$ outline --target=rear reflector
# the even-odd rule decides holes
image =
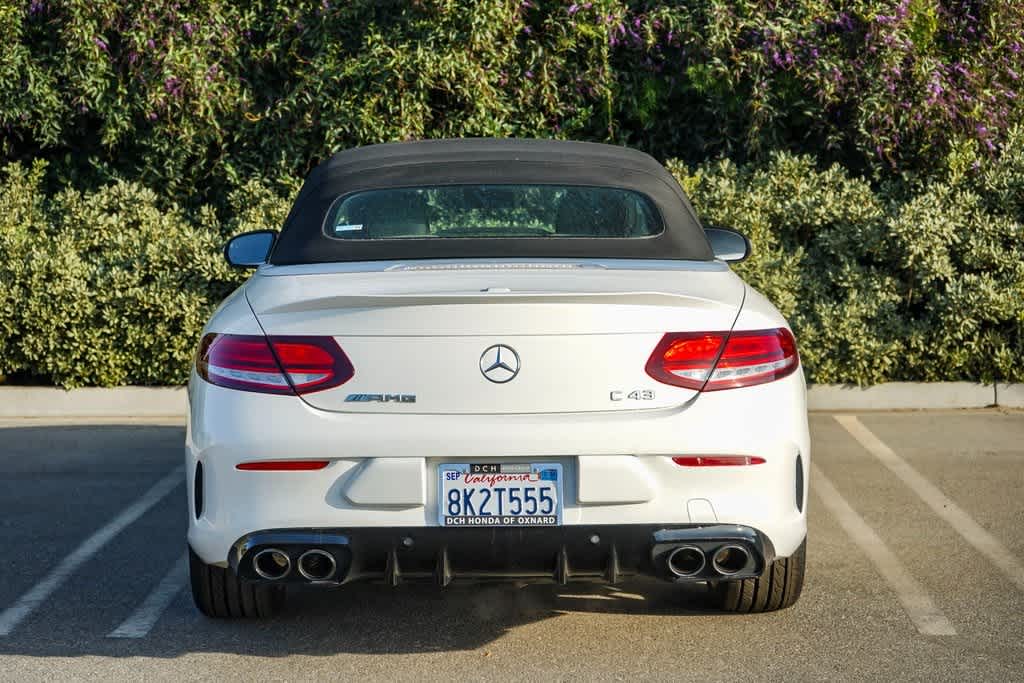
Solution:
[[[304,394],[339,386],[354,377],[354,368],[346,355],[331,337],[319,337],[236,335],[211,333],[204,336],[197,355],[197,372],[205,380],[215,385],[247,391],[278,394]]]
[[[236,469],[240,470],[255,471],[306,471],[323,469],[329,464],[329,460],[280,460],[278,461],[257,461],[241,463],[236,465]]]
[[[717,456],[681,456],[672,458],[673,462],[680,466],[693,467],[716,466],[740,466],[764,464],[766,459],[755,456],[731,456],[719,455]]]
[[[791,332],[786,327],[763,330],[726,332],[669,333],[664,336],[647,362],[646,371],[653,378],[664,383],[704,391],[710,391],[749,386],[768,382],[789,375],[798,367],[799,361],[796,344]]]

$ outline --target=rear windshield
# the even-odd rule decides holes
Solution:
[[[547,238],[551,237],[610,238],[644,238],[662,233],[663,226],[653,202],[640,192],[615,188],[556,185],[498,184],[467,184],[379,189],[356,192],[339,197],[331,206],[323,229],[327,237],[343,240],[368,240],[422,238]]]

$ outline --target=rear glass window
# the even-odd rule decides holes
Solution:
[[[423,238],[641,238],[662,233],[661,220],[651,200],[638,192],[614,188],[549,185],[474,184],[381,189],[356,192],[340,197],[331,207],[323,229],[328,237],[346,240],[365,240]]]

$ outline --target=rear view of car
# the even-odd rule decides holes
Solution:
[[[203,333],[189,390],[191,412],[187,445],[193,595],[200,610],[211,616],[268,616],[281,608],[288,585],[338,586],[355,580],[438,583],[488,579],[616,582],[634,578],[707,583],[725,611],[764,611],[789,606],[799,597],[803,579],[809,451],[804,384],[795,341],[780,313],[732,272],[725,261],[745,258],[747,241],[731,231],[702,228],[676,180],[648,155],[612,146],[548,141],[454,140],[372,146],[340,153],[310,174],[282,231],[247,233],[228,243],[226,257],[237,265],[258,266],[252,278],[221,305]]]

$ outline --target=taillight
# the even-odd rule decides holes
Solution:
[[[216,385],[247,391],[278,394],[304,394],[339,386],[354,377],[354,368],[346,355],[331,337],[236,335],[211,333],[203,337],[197,356],[197,372],[205,380]]]
[[[799,363],[795,340],[787,328],[763,330],[724,332],[669,333],[664,336],[648,360],[646,371],[653,378],[664,383],[704,391],[710,391],[755,385],[781,378],[792,373]]]

